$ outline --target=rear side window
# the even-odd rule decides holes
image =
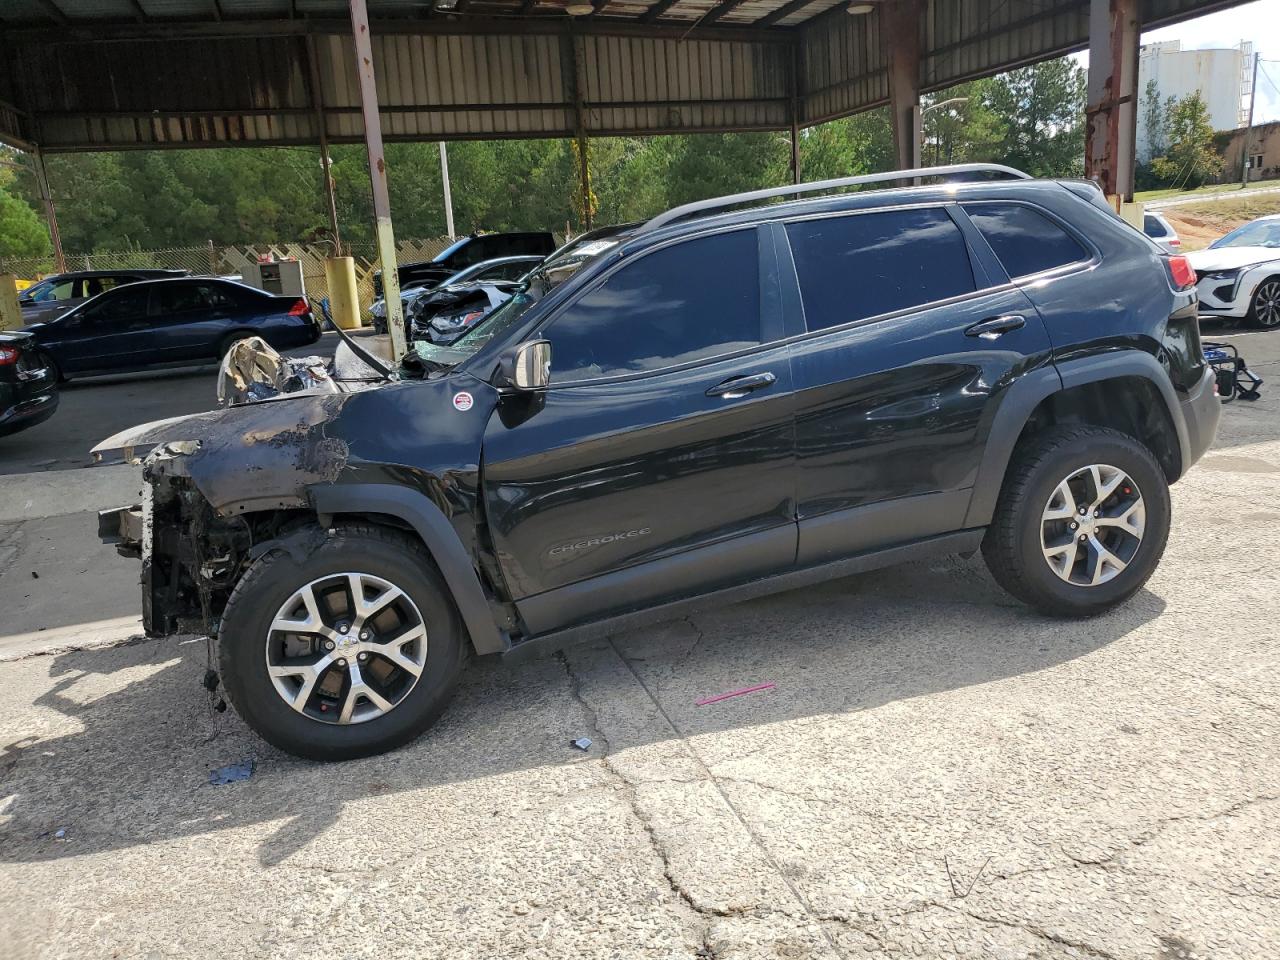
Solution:
[[[966,213],[985,238],[1011,278],[1023,277],[1070,264],[1090,260],[1090,255],[1080,243],[1050,219],[1022,204],[989,203],[965,206]]]
[[[1154,238],[1162,238],[1166,236],[1166,232],[1163,224],[1155,217],[1149,214],[1144,216],[1144,231],[1147,236]]]
[[[743,349],[760,343],[758,256],[755,229],[688,240],[660,249],[616,270],[604,283],[584,295],[554,318],[543,332],[552,345],[552,384],[658,369]]]
[[[973,292],[976,287],[969,254],[960,229],[944,210],[935,208],[858,214],[851,216],[793,222],[786,226],[800,284],[808,330],[824,329]]]

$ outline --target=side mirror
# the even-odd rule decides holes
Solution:
[[[550,381],[551,343],[545,339],[521,343],[504,356],[501,364],[500,385],[507,386],[522,391],[534,391],[546,389]]]

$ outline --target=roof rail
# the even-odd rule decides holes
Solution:
[[[776,197],[832,190],[841,187],[901,180],[971,173],[998,173],[1014,179],[1033,179],[1029,174],[1008,166],[990,163],[966,163],[886,172],[825,180],[758,190],[699,201],[679,206],[653,217],[641,226],[637,234],[651,232],[678,220],[695,215],[744,203]]]

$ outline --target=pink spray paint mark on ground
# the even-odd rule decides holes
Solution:
[[[776,684],[772,682],[732,691],[696,701],[695,705],[702,706],[713,704],[728,699],[752,693],[775,688]]]

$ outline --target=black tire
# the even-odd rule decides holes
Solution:
[[[69,378],[64,374],[54,358],[47,351],[41,350],[39,353],[40,360],[43,365],[52,369],[54,373],[56,381],[60,384],[68,382]]]
[[[1113,608],[1139,590],[1155,570],[1167,542],[1171,513],[1167,478],[1151,452],[1134,438],[1113,429],[1091,426],[1053,427],[1022,441],[1015,452],[993,518],[982,545],[983,556],[995,580],[1013,596],[1049,615],[1069,617],[1092,616]],[[1138,487],[1146,512],[1145,530],[1126,567],[1109,580],[1092,586],[1069,583],[1052,570],[1041,543],[1043,517],[1056,488],[1073,473],[1094,464],[1109,464],[1126,473]]]
[[[276,551],[255,561],[235,586],[224,612],[218,636],[220,675],[229,701],[240,717],[266,741],[285,751],[308,760],[335,761],[369,756],[402,746],[419,736],[440,716],[452,697],[465,659],[464,631],[444,583],[421,543],[399,532],[374,525],[349,525],[328,531],[325,541],[299,564],[290,553]],[[293,591],[318,578],[351,571],[384,578],[405,592],[421,614],[427,633],[425,662],[416,683],[389,712],[361,723],[337,724],[316,719],[294,710],[277,692],[266,670],[266,648],[270,622]]]
[[[1250,305],[1246,318],[1248,324],[1253,327],[1268,330],[1280,329],[1280,274],[1265,278],[1256,288],[1250,298]]]

